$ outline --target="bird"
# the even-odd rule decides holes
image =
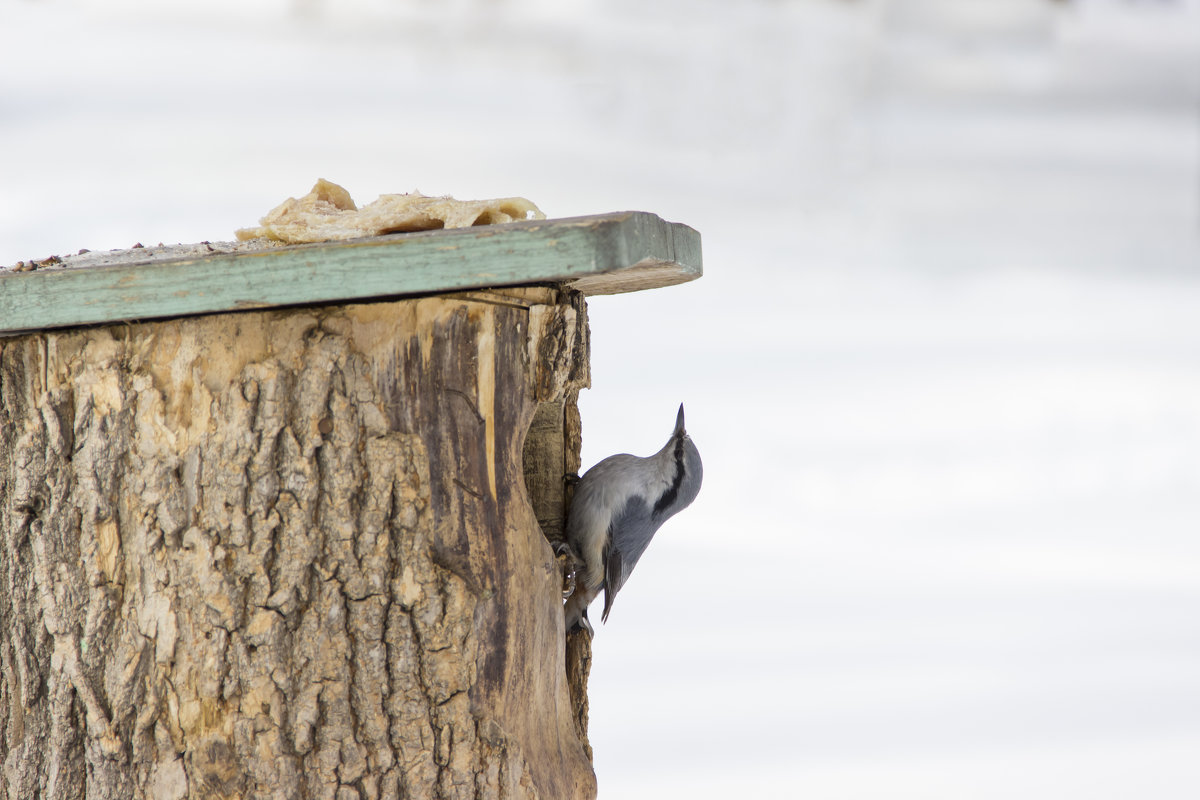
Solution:
[[[568,514],[566,540],[577,561],[576,588],[564,605],[565,631],[580,626],[594,633],[587,616],[587,608],[603,588],[605,596],[601,622],[606,622],[616,596],[625,583],[656,532],[665,521],[692,503],[701,488],[703,469],[699,451],[685,429],[684,406],[680,404],[674,429],[665,446],[654,455],[642,457],[622,453],[607,457],[596,464],[579,479]]]

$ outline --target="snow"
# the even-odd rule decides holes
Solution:
[[[679,401],[705,460],[706,484],[696,504],[662,529],[596,639],[590,727],[602,797],[1037,798],[1194,798],[1200,791],[1200,206],[1200,1],[791,0],[610,2],[513,0],[171,3],[0,0],[0,264],[88,248],[225,238],[322,176],[345,185],[358,200],[415,188],[464,198],[527,195],[552,217],[640,208],[701,230],[707,275],[692,285],[591,301],[594,387],[582,397],[586,466],[613,452],[652,453],[666,440]]]

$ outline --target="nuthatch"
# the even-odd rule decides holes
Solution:
[[[578,624],[591,630],[586,613],[587,607],[603,587],[605,594],[602,622],[606,620],[616,596],[659,527],[669,518],[693,502],[701,486],[703,470],[699,452],[684,428],[684,409],[681,403],[672,437],[658,453],[647,457],[619,454],[608,457],[596,464],[578,482],[568,516],[566,539],[579,561],[576,589],[565,605],[565,622],[567,632]]]

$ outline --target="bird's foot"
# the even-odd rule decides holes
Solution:
[[[557,559],[563,559],[562,569],[563,573],[562,596],[564,600],[568,598],[574,593],[577,584],[576,569],[577,559],[572,548],[564,541],[551,543],[553,550]]]

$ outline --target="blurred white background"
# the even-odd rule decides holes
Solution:
[[[706,277],[686,286],[591,301],[594,388],[584,394],[585,467],[618,450],[648,455],[664,443],[681,400],[707,469],[700,499],[661,531],[595,639],[591,728],[602,798],[1200,798],[1200,0],[175,0],[0,0],[0,264],[89,248],[225,239],[321,176],[343,184],[359,202],[410,189],[465,198],[526,195],[553,217],[637,208],[692,225],[703,233]]]

